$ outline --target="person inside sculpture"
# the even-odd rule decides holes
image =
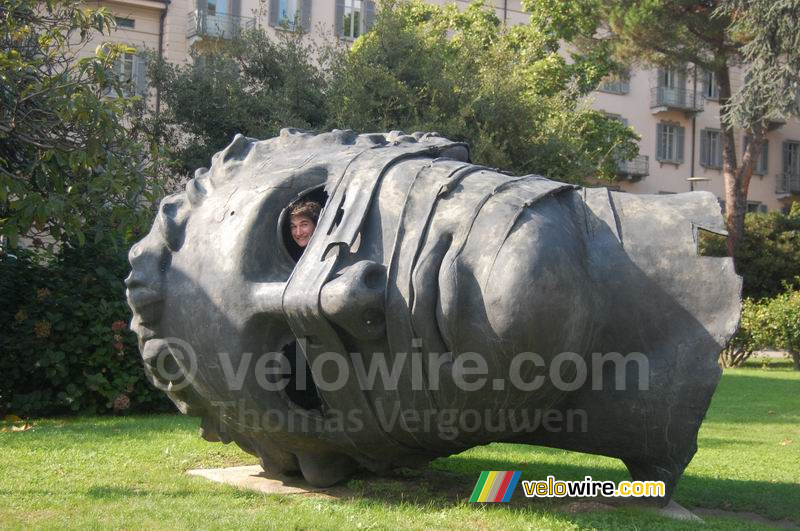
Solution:
[[[316,228],[321,209],[320,204],[312,201],[303,201],[292,206],[290,212],[290,227],[291,237],[298,246],[303,249],[307,246]]]

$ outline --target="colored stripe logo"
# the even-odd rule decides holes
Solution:
[[[478,479],[469,502],[508,502],[521,475],[521,471],[483,471]]]

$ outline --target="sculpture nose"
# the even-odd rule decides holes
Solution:
[[[386,271],[384,266],[371,261],[362,261],[344,269],[339,277],[328,283],[322,288],[320,296],[321,309],[328,318],[356,338],[370,340],[379,339],[385,335],[385,320],[384,299],[386,280]]]

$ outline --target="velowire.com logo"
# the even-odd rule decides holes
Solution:
[[[508,502],[512,495],[515,487],[519,480],[521,473],[520,471],[483,471],[478,481],[470,498],[469,502]]]

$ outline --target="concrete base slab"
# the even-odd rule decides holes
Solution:
[[[668,505],[658,510],[659,514],[666,517],[678,520],[699,522],[701,523],[704,521],[699,517],[673,500],[669,501]]]
[[[571,513],[578,513],[594,511],[609,511],[627,507],[640,509],[645,511],[652,512],[664,517],[684,521],[703,522],[703,520],[692,512],[672,500],[664,507],[657,507],[643,501],[642,499],[608,498],[596,497],[598,498],[586,498],[574,501],[563,506],[561,510]]]
[[[316,489],[310,486],[301,478],[268,477],[259,465],[252,465],[213,469],[204,469],[188,470],[187,474],[204,478],[216,482],[230,485],[236,487],[271,494],[285,495],[290,494],[324,494],[327,489]]]
[[[381,478],[372,476],[368,483],[372,488],[367,490],[351,488],[344,484],[328,488],[313,488],[300,477],[268,476],[259,465],[250,465],[224,468],[188,470],[187,474],[239,488],[275,495],[312,495],[330,498],[339,498],[355,496],[368,497],[376,496],[394,498],[412,497],[416,489],[424,488],[424,498],[429,498],[431,490],[438,493],[444,499],[452,498],[455,503],[463,501],[464,493],[469,490],[461,477],[455,477],[439,472],[428,470],[412,477]],[[672,500],[663,509],[644,505],[638,500],[613,500],[612,504],[607,503],[612,500],[598,498],[594,500],[587,499],[579,500],[564,504],[561,510],[570,513],[604,510],[613,510],[617,507],[634,506],[653,511],[664,517],[683,521],[704,522],[701,518]],[[531,502],[517,498],[517,504]],[[454,489],[451,493],[448,488]]]

